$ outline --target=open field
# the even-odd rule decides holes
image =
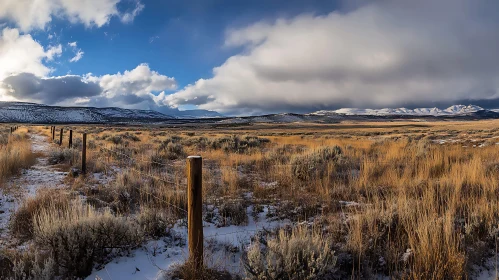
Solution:
[[[205,238],[206,267],[201,278],[213,279],[495,279],[499,217],[499,120],[470,122],[345,122],[337,124],[291,124],[191,125],[172,127],[57,126],[55,141],[51,137],[49,126],[24,126],[10,136],[6,134],[0,138],[1,220],[0,275],[7,279],[99,278],[104,279],[196,279],[192,267],[186,262],[186,156],[200,154],[203,158],[203,215]],[[87,132],[87,175],[80,175],[82,132]],[[73,149],[67,148],[69,128],[74,131]],[[65,131],[62,147],[57,144],[60,127]],[[3,125],[0,129],[7,132],[10,125]]]

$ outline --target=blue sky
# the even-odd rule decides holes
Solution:
[[[230,56],[236,53],[241,49],[224,47],[224,36],[227,29],[242,27],[262,20],[271,21],[277,18],[291,18],[301,13],[326,14],[335,9],[335,1],[322,0],[316,1],[289,0],[257,1],[224,0],[158,1],[158,0],[141,1],[144,7],[131,24],[124,24],[117,18],[112,18],[109,23],[100,28],[88,28],[80,24],[70,24],[65,20],[55,19],[46,30],[36,32],[33,37],[44,45],[61,43],[64,47],[69,49],[67,43],[76,41],[84,53],[84,58],[76,63],[67,62],[74,54],[69,51],[63,53],[61,61],[50,64],[55,70],[52,75],[62,75],[71,74],[82,75],[90,72],[97,75],[121,72],[127,69],[132,69],[141,63],[148,63],[150,68],[169,76],[174,76],[180,87],[194,82],[200,78],[210,78],[213,67],[221,64]],[[129,10],[135,7],[136,1],[124,1],[117,6],[122,10]],[[52,39],[48,39],[48,33],[52,34],[57,33]]]
[[[495,13],[499,7],[499,2],[486,0],[393,1],[379,0],[295,0],[215,1],[91,0],[81,1],[59,0],[3,0],[0,4],[0,100],[28,101],[54,105],[107,106],[156,110],[173,115],[183,109],[212,110],[228,115],[249,115],[288,112],[300,113],[347,107],[373,108],[392,107],[444,107],[456,104],[475,104],[490,108],[499,107],[499,58],[496,54],[499,47],[499,19]]]

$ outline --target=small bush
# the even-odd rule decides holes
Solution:
[[[168,149],[167,148],[168,144],[173,143],[180,143],[182,139],[182,137],[178,136],[171,136],[169,137],[168,137],[164,140],[161,143],[159,147],[160,152],[162,150]]]
[[[169,142],[165,150],[165,155],[167,159],[171,160],[175,160],[186,156],[186,153],[185,153],[182,145],[177,143],[175,143]]]
[[[140,141],[140,138],[139,137],[135,135],[130,133],[131,132],[125,132],[125,133],[121,135],[124,139],[130,140],[134,142],[136,142]]]
[[[240,202],[233,203],[226,203],[222,204],[219,208],[219,213],[222,219],[220,226],[241,225],[246,225],[248,222],[247,208]]]
[[[176,218],[168,213],[163,209],[159,209],[143,208],[137,218],[137,220],[141,228],[145,235],[150,237],[157,238],[167,236],[172,228],[176,221]]]
[[[0,272],[0,279],[10,279],[15,280],[19,279],[26,280],[51,280],[57,278],[56,272],[57,268],[53,259],[42,252],[31,249],[24,252],[10,252],[8,257],[11,261],[11,266],[9,270],[10,271]]]
[[[268,239],[266,245],[258,241],[252,244],[243,256],[243,264],[249,279],[267,280],[276,279],[290,280],[293,279],[331,279],[335,270],[336,261],[337,259],[328,241],[316,231],[300,227],[293,230],[290,234],[281,229],[276,237]]]
[[[55,208],[61,210],[69,208],[69,197],[66,193],[56,190],[48,189],[39,191],[35,197],[26,199],[19,209],[13,214],[9,225],[11,232],[14,236],[23,240],[27,240],[33,238],[33,223],[35,215],[44,209]]]
[[[291,161],[292,169],[292,175],[298,179],[306,181],[312,178],[319,177],[323,177],[327,171],[328,165],[330,163],[339,164],[342,156],[342,151],[340,147],[336,146],[331,148],[329,147],[323,148],[311,154],[295,156]]]
[[[230,280],[234,279],[235,280],[240,278],[236,276],[232,276],[229,272],[217,269],[209,268],[205,266],[200,269],[193,264],[195,263],[188,261],[182,264],[175,265],[171,271],[166,273],[165,279],[178,280]]]
[[[52,149],[49,153],[48,160],[49,164],[56,165],[54,164],[68,163],[71,161],[76,161],[79,157],[79,152],[75,149],[63,148],[65,149]]]
[[[109,137],[106,139],[116,145],[122,144],[123,142],[123,137],[120,135],[114,135]]]
[[[81,204],[77,204],[67,210],[61,211],[57,209],[42,210],[34,219],[35,237],[36,245],[48,251],[58,268],[58,274],[62,277],[70,278],[75,277],[85,277],[90,274],[95,264],[107,262],[109,256],[134,248],[142,242],[142,235],[138,229],[137,224],[131,220],[125,218],[113,216],[109,211],[102,212],[96,212],[92,207]]]

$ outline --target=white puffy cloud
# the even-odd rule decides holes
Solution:
[[[44,76],[50,73],[51,69],[43,64],[43,59],[51,60],[58,56],[62,53],[62,47],[59,45],[47,48],[47,50],[29,35],[21,35],[17,29],[5,28],[0,32],[0,81],[7,76],[13,74],[24,72],[32,73],[39,76]]]
[[[166,98],[170,105],[195,104],[202,108],[237,114],[270,112],[275,111],[309,111],[321,108],[332,108],[348,106],[369,107],[425,105],[437,103],[451,103],[461,100],[487,100],[499,98],[499,57],[496,53],[499,46],[499,21],[493,11],[497,11],[499,3],[485,0],[397,1],[355,1],[345,9],[321,16],[309,14],[289,19],[280,19],[273,22],[260,22],[244,28],[229,30],[224,44],[228,47],[241,47],[242,52],[229,58],[223,64],[213,69],[213,78],[201,79]]]
[[[174,78],[163,75],[150,69],[147,64],[140,64],[135,69],[121,73],[98,76],[89,74],[82,76],[70,75],[55,77],[40,77],[31,73],[19,73],[7,76],[0,84],[0,91],[4,91],[5,96],[18,100],[36,102],[47,104],[70,105],[76,104],[101,107],[110,106],[129,108],[134,108],[167,110],[170,108],[164,105],[165,91],[176,89],[176,82]]]
[[[33,29],[44,29],[53,17],[57,17],[66,19],[73,23],[81,23],[88,27],[95,26],[100,27],[108,23],[111,17],[117,16],[121,19],[125,18],[128,23],[143,9],[143,5],[139,2],[136,7],[132,13],[122,13],[118,10],[117,5],[121,0],[2,0],[0,11],[0,19],[6,19],[13,22],[23,31],[29,31]]]
[[[62,54],[62,46],[60,45],[50,46],[46,49],[31,37],[31,35],[21,35],[18,29],[5,28],[0,31],[0,99],[5,100],[11,100],[13,96],[8,96],[2,86],[2,80],[11,75],[15,75],[21,73],[30,73],[39,76],[46,76],[53,70],[45,65],[43,61],[51,61]]]
[[[102,94],[96,98],[88,100],[88,105],[99,106],[114,106],[130,108],[150,108],[158,106],[164,106],[164,91],[170,91],[176,89],[177,84],[174,78],[163,75],[155,71],[151,70],[148,64],[143,63],[139,65],[134,69],[123,73],[111,74],[100,76],[94,76],[91,74],[85,75],[85,80],[92,82],[98,83],[102,89]]]

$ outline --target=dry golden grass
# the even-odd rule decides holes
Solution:
[[[343,264],[335,273],[348,278],[368,279],[378,274],[390,276],[397,279],[457,279],[470,278],[473,274],[473,267],[492,255],[499,232],[499,144],[498,121],[480,121],[476,122],[449,122],[343,123],[330,125],[310,124],[228,126],[223,128],[207,126],[171,128],[149,127],[108,127],[70,126],[74,131],[74,142],[81,138],[81,132],[88,132],[88,157],[89,172],[108,172],[118,169],[115,180],[96,189],[88,187],[91,176],[73,179],[73,189],[83,192],[94,207],[108,207],[121,215],[134,215],[145,209],[168,209],[180,217],[186,206],[185,156],[198,154],[204,157],[203,201],[218,206],[225,201],[240,200],[244,197],[246,205],[271,205],[275,208],[274,218],[287,218],[294,223],[312,218],[327,233],[321,236],[334,244],[334,251],[350,257],[339,261]],[[341,157],[322,159],[321,153],[336,146],[341,149]],[[165,149],[170,142],[182,147],[183,153],[170,149]],[[50,127],[37,127],[38,132],[48,134]],[[309,170],[306,176],[296,174],[296,170]]]
[[[36,155],[31,152],[31,146],[27,135],[28,129],[26,128],[21,128],[11,135],[0,135],[4,144],[0,144],[0,181],[4,181],[9,177],[18,173],[22,169],[31,166],[36,161]]]

